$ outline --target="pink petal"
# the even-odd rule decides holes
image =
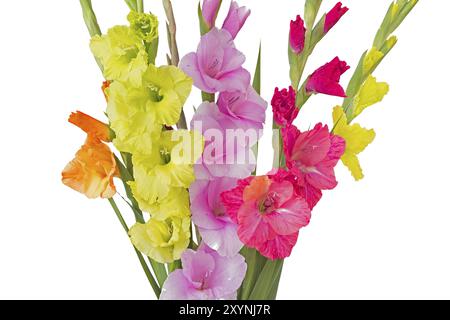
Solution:
[[[297,242],[298,236],[298,232],[290,235],[284,236],[278,236],[273,239],[266,242],[257,247],[257,250],[264,256],[272,260],[280,259],[284,259],[290,256],[293,248]]]

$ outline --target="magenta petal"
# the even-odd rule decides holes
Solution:
[[[272,238],[274,233],[267,223],[264,221],[263,217],[260,213],[254,202],[248,202],[243,204],[239,210],[238,215],[238,235],[242,242],[248,246],[252,247],[256,247],[268,240],[266,239]]]
[[[276,233],[279,235],[288,235],[297,232],[300,228],[304,227],[309,224],[311,213],[308,205],[303,199],[299,198],[294,198],[287,202],[280,208],[277,209],[273,212],[264,216],[265,219]]]
[[[292,158],[293,160],[300,161],[303,165],[308,167],[313,166],[325,158],[329,151],[331,144],[329,131],[327,126],[322,127],[322,124],[317,124],[313,130],[300,134],[294,145],[293,149]]]
[[[291,254],[292,250],[296,243],[298,238],[298,232],[294,233],[295,234],[284,236],[278,236],[271,240],[266,241],[266,242],[259,246],[258,246],[257,250],[264,256],[272,260],[288,258]]]

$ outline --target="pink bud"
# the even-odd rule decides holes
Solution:
[[[245,23],[245,22],[250,14],[250,10],[245,7],[239,7],[238,3],[232,0],[228,14],[224,22],[222,29],[226,30],[231,34],[233,39],[237,36],[238,33]]]
[[[221,0],[204,0],[203,3],[202,8],[202,12],[203,18],[209,27],[210,28],[212,28],[215,24],[215,22],[220,5]]]
[[[305,36],[306,30],[304,24],[304,22],[300,16],[298,14],[295,21],[292,20],[290,24],[290,44],[291,48],[296,54],[300,54],[304,49],[305,41]]]
[[[341,18],[349,9],[346,7],[342,7],[342,3],[338,2],[332,10],[326,14],[325,22],[324,27],[324,33],[326,33],[332,28],[336,25],[336,24]]]
[[[341,75],[347,71],[350,68],[345,61],[342,61],[337,57],[330,62],[326,64],[318,69],[310,76],[306,85],[306,91],[309,93],[320,93],[335,96],[342,97],[346,97],[345,91],[339,83]]]

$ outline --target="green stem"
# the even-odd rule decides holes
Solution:
[[[171,55],[168,60],[172,66],[178,66],[179,62],[179,54],[178,47],[176,39],[176,30],[177,32],[176,22],[171,1],[169,0],[162,0],[167,19],[167,24],[166,24],[168,36],[169,47]],[[183,108],[180,114],[180,118],[177,124],[177,129],[187,129],[187,123],[185,114]]]
[[[86,25],[88,30],[91,37],[102,34],[101,30],[98,23],[94,10],[93,11],[91,0],[80,0],[80,4],[82,8],[83,16]],[[102,64],[100,60],[96,58],[95,58],[98,65],[102,73],[104,69]]]
[[[136,1],[137,3],[137,12],[142,13],[144,12],[144,7],[143,0],[138,0]]]
[[[157,298],[159,298],[161,291],[161,290],[153,276],[141,253],[134,247],[134,249],[139,260],[142,268]],[[128,236],[129,229],[113,198],[108,199],[108,200],[120,223],[124,230],[127,234]]]

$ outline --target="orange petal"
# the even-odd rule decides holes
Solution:
[[[109,98],[108,90],[107,90],[111,84],[111,81],[107,81],[109,80],[105,81],[104,81],[102,85],[102,91],[104,95],[107,102],[108,102]]]
[[[256,177],[251,181],[250,185],[245,188],[243,196],[244,201],[255,200],[259,200],[264,197],[267,193],[269,189],[271,183],[269,178],[266,176],[258,176],[260,177]]]
[[[107,142],[111,141],[110,135],[110,131],[108,125],[90,116],[79,111],[71,114],[69,118],[69,122],[77,126],[84,131],[89,135],[97,136],[100,140]]]
[[[62,182],[67,186],[79,192],[84,194],[89,198],[110,198],[117,192],[113,180],[117,169],[117,165],[113,154],[108,146],[100,141],[96,136],[88,136],[86,142],[76,154],[75,158],[66,166],[62,173]]]

